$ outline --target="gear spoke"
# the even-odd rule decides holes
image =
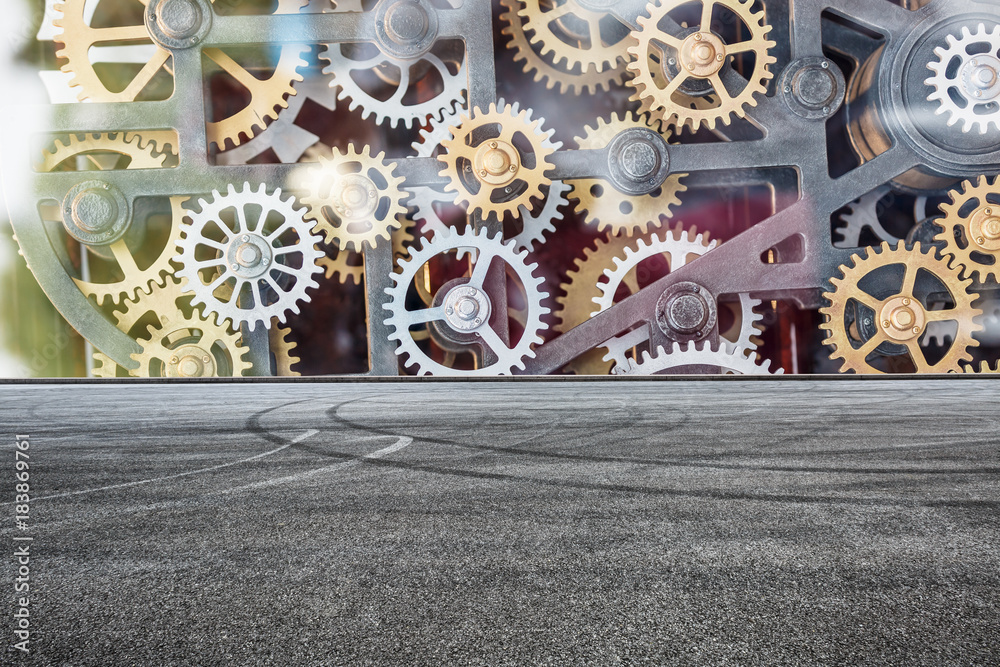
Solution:
[[[495,355],[500,356],[510,353],[511,349],[505,344],[497,333],[488,324],[477,330],[477,335],[481,337],[483,341]]]
[[[703,0],[703,4],[700,25],[703,30],[710,30],[711,26],[714,9],[716,4],[715,0]]]

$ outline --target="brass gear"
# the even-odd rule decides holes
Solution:
[[[520,0],[522,7],[517,13],[523,20],[523,30],[532,34],[530,42],[538,47],[542,56],[550,56],[557,67],[565,60],[565,68],[578,68],[585,74],[592,69],[599,73],[609,70],[614,70],[627,59],[628,31],[622,23],[606,12],[596,12],[585,8],[576,0]]]
[[[968,348],[979,346],[972,334],[982,328],[972,320],[983,313],[972,305],[979,295],[967,291],[973,281],[961,278],[959,269],[936,257],[932,246],[925,253],[917,242],[912,251],[899,244],[894,247],[884,242],[879,248],[864,249],[862,254],[853,255],[853,264],[841,266],[842,278],[830,278],[833,292],[823,293],[830,305],[820,308],[825,321],[819,327],[828,333],[825,343],[832,347],[831,358],[843,360],[841,372],[883,374],[867,360],[873,353],[882,348],[882,355],[897,356],[908,354],[918,373],[961,372],[961,363],[973,360]],[[936,321],[957,322],[957,332],[950,347],[938,361],[929,363],[918,340],[926,333],[927,324]],[[949,293],[955,307],[945,310],[930,310],[929,295],[917,283],[918,274],[928,274]],[[904,266],[902,279],[894,269],[885,272],[889,282],[879,281],[871,275],[898,265]],[[863,280],[867,287],[860,288]]]
[[[636,89],[632,99],[640,101],[645,109],[661,110],[665,118],[675,117],[678,125],[688,124],[695,131],[703,124],[713,130],[719,120],[728,126],[732,116],[743,117],[748,106],[757,106],[756,96],[766,93],[767,82],[774,76],[769,67],[777,61],[768,51],[777,44],[766,38],[771,26],[764,24],[764,12],[752,12],[753,0],[661,0],[647,7],[651,15],[638,17],[640,29],[632,33],[634,44],[628,48],[631,57],[628,67],[635,74],[630,84]],[[710,29],[712,13],[717,5],[725,7],[735,15],[751,35],[749,39],[730,45]],[[723,83],[720,72],[730,64],[733,56],[751,51],[755,57],[753,70],[745,86],[735,94]],[[685,29],[682,35],[673,35],[661,29],[658,24],[674,9],[698,2],[702,4],[701,22]],[[707,108],[692,108],[689,95],[682,86],[689,82],[707,82],[716,99],[715,104]],[[652,70],[653,54],[663,70],[662,74]],[[662,65],[663,61],[674,70],[668,76]]]
[[[215,315],[205,318],[198,317],[197,311],[188,317],[179,309],[167,324],[161,328],[151,327],[146,338],[138,340],[143,352],[133,354],[132,359],[140,363],[140,368],[131,372],[132,376],[147,377],[195,378],[210,377],[240,377],[252,368],[252,364],[244,358],[249,350],[241,345],[241,334],[232,332],[225,326],[219,325]]]
[[[990,366],[988,362],[984,360],[980,364],[978,368],[973,364],[969,364],[963,367],[963,372],[969,374],[1000,374],[1000,363],[996,364],[995,368]]]
[[[439,175],[448,177],[450,182],[445,188],[456,193],[454,203],[466,205],[470,214],[480,211],[484,217],[491,216],[502,219],[506,213],[515,213],[521,205],[531,210],[530,198],[542,198],[542,188],[551,183],[545,172],[554,166],[547,159],[561,144],[550,142],[552,131],[544,132],[541,128],[542,120],[532,120],[528,110],[515,111],[507,104],[500,110],[492,103],[485,114],[477,106],[471,116],[463,112],[457,127],[450,128],[452,137],[441,142],[444,152],[437,159],[446,165]],[[519,136],[523,141],[516,142],[531,148],[518,148],[515,142]]]
[[[236,377],[251,369],[251,364],[243,358],[247,351],[239,342],[239,334],[234,334],[224,326],[219,326],[216,321],[203,318],[197,308],[191,306],[192,295],[182,293],[183,280],[170,276],[164,285],[157,285],[148,293],[140,292],[137,299],[124,302],[124,310],[113,311],[116,327],[143,344],[143,352],[132,357],[141,363],[139,369],[127,371],[101,352],[95,352],[93,375],[97,377],[170,377],[170,368],[180,369],[178,364],[170,364],[170,356],[164,364],[152,363],[154,358],[162,359],[164,350],[203,347],[209,350],[210,361],[206,365],[202,355],[193,361],[217,370],[224,370]]]
[[[169,72],[170,52],[155,43],[144,23],[93,28],[86,23],[86,0],[64,0],[54,8],[61,16],[52,23],[61,30],[54,40],[61,45],[55,56],[67,60],[60,70],[72,75],[69,85],[78,89],[78,100],[108,103],[135,101],[161,71]],[[219,48],[206,48],[202,53],[249,91],[252,100],[245,108],[219,121],[210,121],[206,123],[207,141],[225,150],[227,143],[237,146],[243,141],[243,134],[248,139],[263,129],[268,121],[277,117],[276,109],[287,107],[287,97],[295,94],[294,81],[303,80],[296,70],[308,63],[301,56],[308,46],[288,44],[282,46],[273,72],[266,78],[258,78]],[[91,49],[104,44],[114,44],[124,42],[149,46],[152,55],[126,87],[118,92],[112,91],[99,77],[90,58]],[[279,0],[277,14],[297,13],[302,4],[299,0]],[[144,7],[148,0],[139,0]]]
[[[168,156],[154,153],[154,145],[136,134],[117,134],[72,135],[55,141],[53,146],[44,152],[37,169],[43,172],[61,170],[65,165],[76,171],[80,164],[67,165],[68,161],[84,159],[86,169],[109,170],[120,168],[133,169],[154,169],[163,167]],[[182,206],[187,197],[170,197],[170,227],[164,244],[155,258],[141,269],[125,237],[113,243],[107,248],[120,269],[121,277],[111,282],[101,283],[72,278],[82,293],[95,299],[98,304],[120,303],[125,299],[135,299],[137,292],[148,292],[154,284],[162,284],[165,275],[173,272],[171,261],[185,213]]]
[[[345,153],[333,147],[331,158],[321,157],[319,166],[311,168],[305,173],[303,188],[308,193],[299,200],[307,207],[305,219],[316,222],[313,232],[322,232],[327,242],[340,249],[360,252],[365,245],[376,247],[379,239],[390,240],[393,230],[399,229],[407,211],[403,203],[406,196],[402,188],[403,178],[395,173],[395,166],[384,161],[385,153],[372,156],[367,144],[359,154],[351,144]]]
[[[520,0],[501,0],[501,5],[504,9],[499,19],[506,24],[502,30],[502,34],[508,37],[507,48],[514,51],[514,62],[523,62],[523,71],[528,74],[532,73],[536,82],[545,82],[546,88],[551,89],[557,85],[561,94],[570,93],[580,95],[585,91],[594,95],[600,90],[610,90],[611,85],[621,85],[626,77],[625,51],[621,54],[623,58],[613,67],[600,71],[556,64],[551,57],[546,58],[531,42],[525,33],[525,19],[519,15]]]
[[[614,266],[614,258],[621,255],[631,239],[625,236],[617,237],[599,238],[594,246],[585,248],[583,257],[576,260],[573,269],[566,273],[566,282],[559,285],[563,294],[556,298],[557,308],[555,312],[556,322],[553,329],[560,334],[565,333],[591,318],[594,300],[602,295],[598,285],[606,269]],[[567,372],[577,375],[610,375],[614,364],[613,360],[604,360],[605,351],[599,348],[586,352],[565,366]]]
[[[586,222],[597,225],[598,232],[608,231],[614,235],[630,235],[646,233],[652,227],[659,227],[661,215],[668,219],[672,217],[671,207],[680,204],[679,194],[688,188],[680,182],[687,174],[671,174],[659,189],[650,194],[642,195],[625,195],[608,182],[597,179],[580,179],[566,181],[573,187],[567,196],[577,202],[577,210],[583,212]],[[660,122],[651,120],[646,116],[637,117],[629,111],[621,115],[613,114],[609,120],[598,118],[596,126],[587,126],[584,136],[574,139],[580,149],[598,149],[606,147],[611,140],[622,131],[636,127],[660,130]],[[669,132],[661,133],[666,140],[670,138]]]
[[[296,344],[287,337],[291,334],[291,328],[280,327],[276,321],[269,331],[269,347],[274,359],[276,376],[289,377],[297,377],[302,376],[300,372],[292,370],[292,367],[300,363],[301,359],[293,354]]]
[[[951,201],[942,206],[943,218],[936,223],[943,229],[934,239],[946,243],[941,253],[953,256],[964,277],[973,277],[978,274],[980,282],[984,282],[989,278],[1000,282],[1000,205],[991,204],[987,197],[1000,198],[1000,182],[982,175],[977,181],[966,181],[961,188],[951,191]],[[983,263],[989,259],[993,263]]]

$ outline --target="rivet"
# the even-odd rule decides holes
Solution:
[[[888,328],[890,327],[890,323],[888,320],[884,320],[882,323],[882,324],[884,328]]]

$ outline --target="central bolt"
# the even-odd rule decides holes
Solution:
[[[509,157],[505,152],[497,148],[493,148],[486,152],[483,158],[483,165],[487,172],[495,176],[501,175],[508,171],[511,164]]]
[[[880,313],[880,318],[881,327],[885,335],[892,340],[899,342],[905,342],[913,340],[922,332],[926,323],[926,315],[921,303],[908,297],[899,296],[891,299],[884,304]]]
[[[707,316],[707,308],[705,302],[696,294],[683,294],[674,299],[670,305],[668,313],[671,322],[679,332],[688,334],[698,332],[704,324]]]
[[[680,61],[685,70],[695,77],[702,78],[707,78],[719,72],[725,63],[726,44],[721,39],[711,32],[699,32],[688,36],[680,47]]]
[[[703,65],[710,63],[715,57],[715,50],[710,44],[702,43],[693,51],[695,61]]]
[[[246,267],[256,266],[262,260],[262,254],[259,248],[255,245],[251,243],[245,243],[238,248],[236,255],[237,261],[241,266]]]
[[[902,330],[911,328],[916,318],[915,315],[911,309],[906,307],[896,308],[892,313],[891,320],[895,327]]]
[[[171,37],[178,38],[185,38],[197,32],[201,23],[201,9],[194,0],[164,0],[156,9],[156,19],[163,32]]]
[[[621,160],[622,166],[628,175],[637,180],[644,180],[650,177],[659,167],[659,156],[654,147],[644,141],[636,141],[626,146],[622,151]]]
[[[992,87],[998,81],[998,73],[994,68],[987,65],[984,65],[977,68],[972,78],[973,82],[980,88],[985,89]]]
[[[72,209],[74,220],[79,227],[90,233],[102,233],[106,231],[113,225],[119,214],[118,207],[114,199],[97,190],[88,190],[80,193],[73,201]]]
[[[455,309],[461,319],[468,321],[473,320],[477,315],[479,311],[479,304],[473,297],[461,297],[456,304]]]
[[[364,187],[354,184],[352,184],[345,188],[342,194],[342,200],[347,207],[352,208],[363,205],[366,201],[367,197],[367,193]]]
[[[203,375],[204,371],[204,367],[201,362],[201,360],[194,356],[186,356],[178,363],[178,373],[184,377],[199,377]]]
[[[415,2],[404,0],[391,7],[387,13],[386,20],[389,35],[393,41],[402,44],[417,42],[425,36],[430,26],[428,16],[422,7]]]

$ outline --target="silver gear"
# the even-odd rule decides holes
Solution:
[[[239,192],[231,183],[226,194],[214,191],[211,199],[199,199],[200,212],[191,212],[178,245],[180,269],[176,276],[188,280],[183,289],[194,292],[193,305],[204,304],[206,313],[213,313],[237,327],[246,322],[252,332],[259,322],[269,329],[274,320],[284,323],[289,311],[299,313],[298,302],[311,300],[305,290],[319,286],[313,275],[323,270],[316,262],[324,255],[316,246],[321,240],[310,232],[313,224],[304,220],[292,197],[283,199],[280,188],[269,194],[263,183],[256,191],[247,182]],[[276,275],[295,281],[287,288],[275,279]],[[246,220],[249,209],[258,219]],[[286,243],[286,234],[294,237],[294,243]],[[270,290],[262,294],[261,284],[265,284]],[[252,303],[246,303],[247,296],[252,296]],[[298,261],[287,263],[297,255]]]
[[[878,217],[877,207],[880,201],[891,189],[887,186],[881,186],[849,205],[846,213],[841,216],[841,222],[845,225],[834,230],[835,237],[833,245],[838,248],[855,248],[860,247],[860,237],[865,229],[869,229],[878,239],[878,243],[885,242],[896,244],[901,240],[886,230]]]
[[[457,72],[453,74],[443,60],[431,51],[414,60],[404,60],[379,52],[370,58],[356,60],[344,54],[342,44],[327,44],[320,57],[330,63],[322,73],[332,75],[331,86],[336,86],[338,99],[348,101],[352,111],[360,107],[363,119],[373,114],[377,124],[382,125],[387,119],[393,128],[402,123],[406,127],[412,127],[416,122],[423,123],[428,117],[438,120],[446,113],[452,112],[456,105],[462,105],[467,85],[466,59],[464,55]],[[405,105],[403,101],[411,87],[410,70],[422,60],[438,71],[444,88],[429,100]],[[387,67],[399,72],[399,81],[395,83],[396,89],[388,99],[381,100],[374,97],[360,86],[350,73],[357,71],[373,70]]]
[[[319,137],[296,124],[296,120],[307,99],[315,101],[331,111],[335,110],[337,97],[328,77],[319,76],[293,82],[294,94],[288,98],[288,106],[278,112],[277,118],[262,132],[250,140],[227,151],[221,152],[216,156],[216,163],[222,165],[237,165],[248,164],[269,149],[273,151],[282,163],[290,164],[299,162],[309,149],[319,142]]]
[[[541,303],[548,295],[541,290],[543,279],[532,274],[537,265],[526,263],[527,251],[515,252],[513,241],[501,242],[499,233],[491,239],[484,229],[478,233],[470,228],[461,233],[448,229],[430,239],[424,239],[421,248],[412,248],[410,257],[399,261],[399,271],[391,276],[395,284],[385,290],[390,299],[383,307],[390,312],[384,323],[395,330],[388,338],[399,342],[395,354],[408,357],[404,364],[408,367],[416,365],[418,374],[477,376],[508,375],[516,368],[524,369],[524,360],[534,356],[533,347],[543,341],[539,334],[545,327],[541,318],[550,311]],[[516,275],[524,291],[528,305],[523,334],[513,347],[508,347],[489,325],[489,313],[483,313],[483,305],[489,308],[488,297],[482,289],[487,270],[495,258],[503,261]],[[411,311],[406,309],[406,298],[410,287],[423,265],[438,255],[455,251],[461,248],[475,248],[477,257],[468,282],[451,288],[441,306]],[[419,348],[410,331],[412,326],[438,321],[459,333],[473,334],[497,356],[497,362],[475,370],[465,371],[450,368],[435,361]]]
[[[967,133],[977,126],[981,134],[986,134],[992,123],[1000,131],[1000,25],[994,27],[992,31],[987,31],[985,25],[980,22],[975,33],[971,32],[968,26],[963,26],[960,38],[953,35],[947,37],[948,47],[937,47],[934,51],[938,61],[929,63],[928,68],[934,73],[923,82],[934,89],[927,97],[928,101],[937,101],[939,105],[936,115],[949,113],[948,126],[962,121],[962,132]],[[964,107],[955,101],[957,97],[965,102]],[[957,69],[952,66],[957,58],[959,62]],[[988,50],[984,52],[981,45],[988,45]],[[975,52],[970,52],[971,47],[976,47]]]
[[[719,368],[722,374],[730,373],[752,375],[779,375],[785,372],[779,367],[772,371],[769,360],[758,360],[755,355],[745,356],[736,346],[724,342],[715,350],[705,340],[699,344],[693,343],[683,347],[676,341],[669,351],[661,346],[657,348],[655,355],[650,355],[648,351],[642,352],[642,361],[629,360],[624,366],[616,366],[613,372],[617,375],[650,375],[672,371],[676,374],[682,374],[685,368],[705,366]]]

